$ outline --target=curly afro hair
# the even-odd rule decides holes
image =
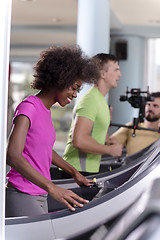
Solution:
[[[33,69],[35,71],[34,75],[34,79],[31,85],[32,89],[45,90],[52,88],[56,88],[60,91],[69,87],[73,85],[76,81],[81,79],[83,82],[90,83],[94,83],[99,77],[99,71],[89,57],[84,54],[79,46],[73,47],[51,47],[41,52],[40,57]]]

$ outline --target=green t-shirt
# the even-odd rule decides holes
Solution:
[[[110,122],[110,115],[108,105],[105,98],[99,91],[97,88],[92,87],[89,90],[79,101],[75,107],[74,111],[73,112],[73,117],[69,134],[66,148],[63,156],[64,160],[65,160],[73,166],[79,171],[92,172],[99,172],[100,163],[101,159],[101,155],[91,154],[84,153],[77,149],[73,147],[71,140],[72,133],[75,116],[79,116],[87,118],[93,121],[94,122],[92,132],[91,130],[91,135],[98,143],[103,144],[105,143],[106,136]]]

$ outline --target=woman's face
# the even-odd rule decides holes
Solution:
[[[56,99],[59,104],[63,107],[70,103],[72,100],[72,99],[77,97],[77,93],[81,90],[82,82],[82,80],[77,80],[73,85],[68,88],[63,90],[60,92],[58,92],[57,97],[57,99]]]

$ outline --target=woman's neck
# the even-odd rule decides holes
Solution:
[[[45,107],[49,110],[56,101],[55,100],[55,95],[53,90],[51,91],[52,90],[46,91],[48,90],[44,91],[44,90],[42,91],[41,89],[41,91],[36,94],[36,95],[43,103]]]

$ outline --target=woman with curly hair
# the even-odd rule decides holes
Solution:
[[[32,84],[33,88],[40,91],[35,95],[32,95],[23,100],[17,107],[14,114],[11,133],[9,138],[7,152],[7,163],[11,168],[7,175],[6,202],[6,217],[27,216],[48,213],[47,198],[48,193],[52,197],[66,205],[70,210],[75,211],[74,205],[81,207],[88,201],[80,197],[71,191],[59,187],[51,182],[50,171],[51,163],[61,168],[72,176],[79,185],[84,185],[89,186],[91,182],[79,173],[76,169],[66,162],[52,149],[56,138],[54,127],[51,120],[51,113],[50,108],[56,103],[63,107],[70,103],[72,99],[76,98],[83,82],[92,83],[98,76],[98,71],[94,65],[78,46],[76,47],[51,47],[42,52],[39,59],[34,68],[34,80]]]

